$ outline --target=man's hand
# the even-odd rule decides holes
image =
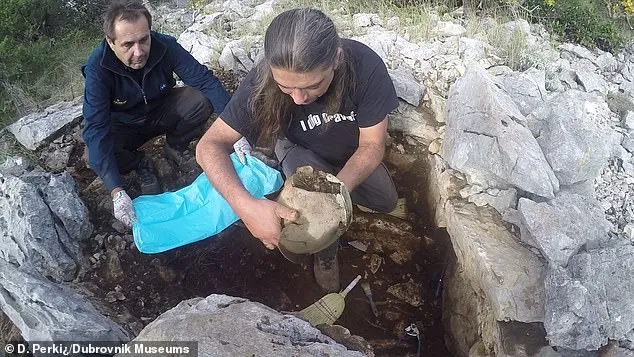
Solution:
[[[133,208],[132,201],[128,195],[124,190],[120,190],[115,193],[113,198],[114,214],[115,218],[122,222],[125,225],[130,228],[137,219]]]
[[[299,213],[276,202],[265,199],[255,201],[254,206],[247,209],[247,214],[243,215],[242,220],[253,236],[261,241],[267,249],[273,249],[278,246],[281,234],[282,224],[282,220],[293,221],[299,217]]]
[[[269,249],[274,249],[279,242],[282,227],[281,223],[282,219],[293,221],[299,216],[298,212],[282,207],[278,203],[264,199],[258,199],[254,197],[245,189],[236,172],[229,157],[232,147],[235,151],[244,153],[244,150],[238,148],[244,143],[249,143],[241,135],[227,124],[219,116],[199,141],[196,148],[197,161],[204,170],[210,182],[227,201],[233,210],[241,219],[249,231]]]
[[[233,146],[234,150],[237,155],[239,160],[243,165],[246,164],[246,155],[251,155],[252,148],[248,141],[247,141],[245,137],[241,137]]]

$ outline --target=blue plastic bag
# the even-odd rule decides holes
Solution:
[[[138,221],[133,224],[133,234],[135,243],[140,252],[151,254],[162,252],[207,238],[221,232],[239,219],[225,200],[210,183],[203,172],[192,184],[177,191],[154,195],[144,195],[133,200],[133,204]],[[261,198],[280,189],[283,183],[280,172],[267,166],[263,162],[252,156],[248,156],[246,165],[241,164],[234,152],[231,159],[238,176],[247,190],[255,197]]]

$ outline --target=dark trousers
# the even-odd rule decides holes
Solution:
[[[206,122],[213,112],[213,108],[207,98],[198,90],[190,87],[180,87],[172,89],[168,95],[161,99],[161,104],[146,115],[145,120],[137,124],[113,122],[111,130],[114,140],[115,156],[120,173],[125,174],[135,169],[143,157],[143,152],[138,150],[145,142],[159,135],[166,134],[166,142],[171,147],[180,151],[185,150],[191,141],[200,137],[204,131]]]
[[[386,213],[391,211],[395,208],[398,198],[397,191],[391,176],[385,165],[381,163],[368,178],[350,193],[352,202],[380,212]],[[275,152],[284,174],[288,177],[295,173],[297,168],[303,166],[310,166],[318,170],[334,174],[336,174],[342,169],[329,164],[322,158],[313,152],[286,139],[281,139],[276,142]],[[326,256],[336,254],[338,242],[335,243],[316,254]]]

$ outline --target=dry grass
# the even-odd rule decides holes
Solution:
[[[430,30],[433,24],[431,14],[437,6],[422,2],[413,2],[408,4],[398,5],[394,2],[383,0],[372,0],[368,1],[356,0],[321,0],[317,1],[303,0],[281,0],[275,7],[275,12],[264,17],[255,28],[250,29],[252,34],[256,33],[263,34],[271,21],[277,14],[289,9],[303,7],[310,7],[319,9],[331,17],[341,34],[356,35],[355,30],[352,26],[352,15],[360,13],[370,13],[377,14],[382,22],[386,23],[391,17],[399,17],[398,33],[416,41],[429,38]]]
[[[417,0],[405,2],[401,1],[377,0],[364,1],[360,0],[321,0],[317,1],[305,0],[282,0],[276,5],[274,13],[263,18],[255,28],[250,29],[251,34],[263,34],[271,21],[277,14],[289,9],[301,7],[311,7],[320,9],[332,18],[340,32],[345,36],[353,36],[359,34],[352,26],[352,15],[360,13],[372,13],[378,15],[383,24],[387,23],[390,18],[397,17],[398,21],[397,33],[412,42],[423,42],[430,39],[432,35],[431,31],[438,19],[460,21],[467,29],[467,35],[475,37],[480,37],[496,48],[498,56],[504,59],[507,65],[514,69],[521,69],[526,63],[527,40],[520,31],[516,31],[509,35],[508,31],[504,31],[500,24],[514,18],[521,18],[522,14],[521,8],[512,1],[504,6],[488,13],[491,17],[484,19],[469,12],[459,19],[454,19],[446,2]]]

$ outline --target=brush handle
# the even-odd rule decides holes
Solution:
[[[360,284],[362,285],[361,286],[370,304],[373,313],[377,318],[378,316],[378,311],[376,305],[373,300],[373,295],[370,286],[368,282],[364,282]]]
[[[358,275],[341,293],[340,291],[340,295],[341,295],[344,297],[352,290],[359,281],[361,279],[361,275]]]

